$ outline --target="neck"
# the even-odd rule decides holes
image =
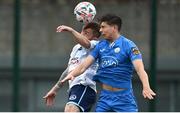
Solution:
[[[120,33],[116,33],[118,34],[115,34],[111,37],[109,41],[112,42],[113,42],[120,37]]]

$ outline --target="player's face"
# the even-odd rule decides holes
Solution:
[[[81,33],[82,35],[86,37],[90,40],[94,39],[93,38],[93,33],[92,29],[88,28],[86,29],[84,29]]]
[[[102,35],[105,39],[111,39],[113,35],[114,30],[114,26],[111,26],[106,23],[107,22],[102,22],[100,26],[100,31]]]

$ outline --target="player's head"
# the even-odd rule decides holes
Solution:
[[[99,38],[101,34],[99,30],[100,30],[100,28],[99,24],[94,22],[91,22],[89,23],[84,26],[82,31],[81,34],[85,36],[90,40],[95,40]]]
[[[120,33],[122,22],[121,18],[120,17],[113,14],[107,14],[103,16],[99,19],[100,25],[100,31],[105,38],[108,38],[113,37],[114,34],[119,33]]]

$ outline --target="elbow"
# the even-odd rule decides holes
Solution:
[[[90,40],[88,40],[88,39],[84,37],[82,43],[81,43],[84,48],[89,49],[91,46]]]
[[[87,49],[90,49],[91,46],[89,41],[85,42],[87,43],[84,43],[83,47]]]

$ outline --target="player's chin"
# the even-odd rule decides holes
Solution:
[[[107,35],[106,34],[102,34],[102,36],[106,39],[107,39]]]
[[[106,35],[103,37],[108,40],[111,40],[111,37],[109,37]]]

